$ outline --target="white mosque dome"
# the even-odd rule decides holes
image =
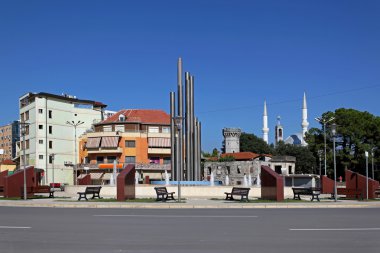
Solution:
[[[306,141],[305,141],[302,133],[295,133],[286,138],[284,141],[285,144],[289,144],[299,146],[305,146],[307,145]]]

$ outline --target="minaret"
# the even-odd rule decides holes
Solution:
[[[263,140],[268,144],[269,144],[268,135],[269,131],[268,124],[268,119],[267,110],[266,101],[264,101],[264,105],[263,120],[263,130],[262,128],[263,134]]]
[[[283,127],[282,127],[280,122],[281,118],[279,115],[277,118],[277,124],[275,128],[275,145],[276,145],[281,141],[283,141]]]
[[[308,115],[307,114],[307,110],[306,95],[304,91],[303,101],[302,114],[302,122],[301,127],[302,125],[302,133],[304,138],[305,136],[305,134],[308,130],[309,122],[307,120]]]

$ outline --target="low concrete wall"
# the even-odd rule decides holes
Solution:
[[[181,186],[181,196],[184,198],[224,198],[225,196],[224,192],[231,192],[232,186]],[[155,185],[137,185],[136,188],[136,198],[156,198],[156,194],[154,189]],[[65,186],[65,192],[61,195],[70,196],[77,196],[77,192],[84,191],[86,187],[85,185],[81,186]],[[103,186],[99,196],[116,198],[116,186]],[[250,188],[249,198],[261,198],[261,188],[256,186]],[[293,195],[291,187],[285,187],[284,192],[285,198],[293,198]],[[177,196],[178,190],[177,186],[167,186],[168,192],[175,192],[175,197]]]

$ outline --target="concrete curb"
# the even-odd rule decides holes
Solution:
[[[173,203],[122,203],[86,202],[60,202],[52,200],[42,201],[37,201],[29,200],[25,202],[21,200],[13,201],[0,201],[0,207],[35,207],[58,208],[101,208],[134,209],[138,208],[147,209],[182,209],[186,208],[191,209],[265,209],[273,209],[306,208],[304,209],[313,208],[380,208],[380,202],[355,203],[349,202],[351,203],[302,203],[298,204],[276,203],[267,204],[263,203],[233,203],[235,204],[227,203],[213,203],[210,201],[202,200],[207,203],[185,203],[181,204]],[[203,202],[201,201],[193,201],[196,202]]]

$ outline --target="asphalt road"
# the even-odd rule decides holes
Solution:
[[[122,252],[173,252],[177,253],[186,252],[233,252],[293,252],[329,252],[360,253],[380,252],[380,210],[376,208],[360,209],[88,209],[5,207],[0,207],[0,253],[17,252],[47,252],[51,253],[60,252],[109,252],[113,253]]]

